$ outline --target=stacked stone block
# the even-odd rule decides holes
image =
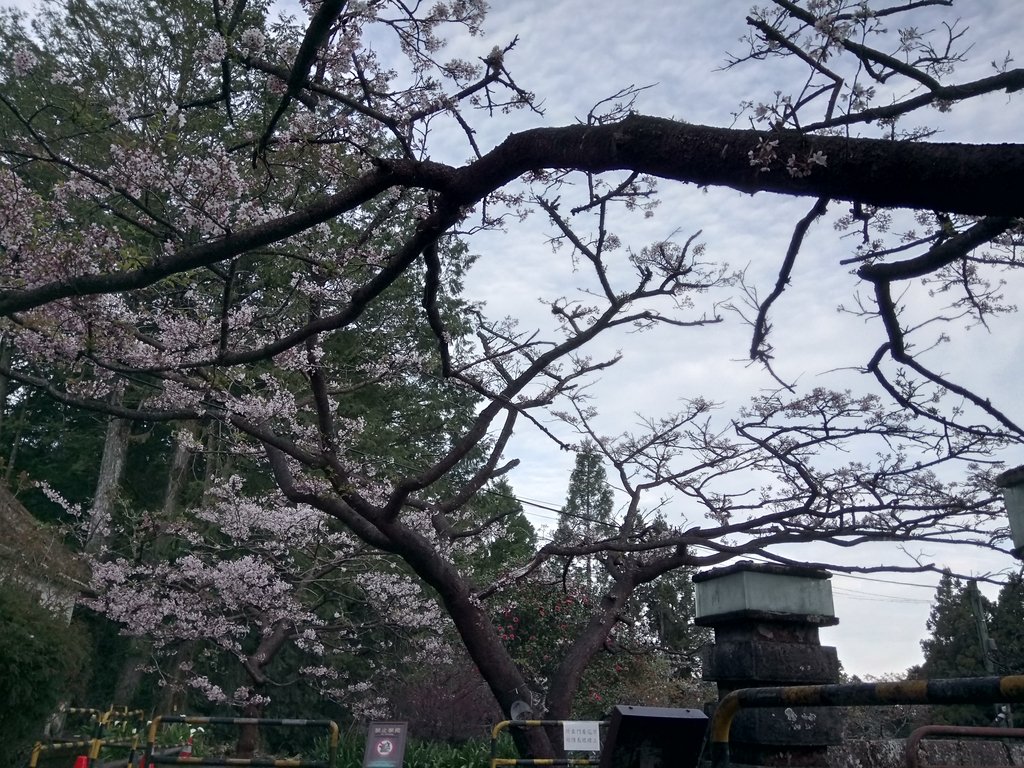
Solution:
[[[835,648],[820,645],[819,627],[837,625],[831,594],[830,574],[822,570],[745,562],[695,575],[697,598],[696,623],[714,628],[714,643],[704,650],[703,679],[717,683],[719,699],[735,689],[756,687],[826,684],[839,682],[839,663]],[[763,766],[826,766],[828,746],[840,744],[841,726],[840,711],[833,708],[799,708],[742,710],[735,718],[730,732],[730,751],[733,763]]]

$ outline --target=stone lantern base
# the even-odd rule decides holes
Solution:
[[[838,683],[839,665],[836,649],[820,645],[819,627],[836,625],[828,572],[818,570],[745,562],[695,575],[697,612],[696,623],[714,628],[715,640],[703,653],[703,679],[717,683],[719,698],[738,688]],[[730,752],[733,762],[765,766],[825,766],[828,746],[841,743],[841,713],[833,708],[800,708],[744,710],[735,717],[730,734]]]

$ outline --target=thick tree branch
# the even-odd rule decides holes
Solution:
[[[443,203],[468,208],[525,173],[550,169],[571,169],[596,173],[621,169],[703,186],[722,186],[750,193],[761,191],[846,200],[874,206],[917,208],[974,215],[1013,216],[1024,215],[1024,144],[974,145],[890,141],[715,128],[636,114],[614,124],[535,129],[514,134],[477,161],[458,169],[438,163],[403,160],[383,161],[381,168],[362,175],[342,191],[290,215],[155,260],[139,269],[64,278],[36,287],[0,292],[0,313],[9,314],[72,295],[121,292],[150,285],[173,274],[208,265],[284,239],[350,211],[392,187],[414,187],[439,192]],[[787,171],[788,158],[805,159],[819,154],[826,163],[805,176]],[[761,153],[755,163],[750,153]]]

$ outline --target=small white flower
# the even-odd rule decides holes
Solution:
[[[766,172],[770,170],[771,164],[777,157],[778,140],[765,141],[763,138],[759,138],[758,145],[755,149],[748,152],[749,164],[754,167],[758,167],[760,172]]]
[[[251,28],[244,31],[239,38],[239,46],[243,52],[250,56],[257,56],[261,54],[265,47],[266,38],[261,30]]]
[[[224,58],[227,52],[227,44],[223,37],[219,34],[214,34],[209,39],[201,55],[202,60],[206,63],[211,64],[219,62]]]

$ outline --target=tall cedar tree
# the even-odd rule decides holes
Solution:
[[[568,545],[589,545],[608,537],[616,531],[612,521],[614,497],[604,466],[603,456],[591,446],[586,446],[576,455],[574,468],[571,474],[565,504],[559,514],[559,520],[552,542]],[[555,563],[562,572],[557,576],[564,581],[571,579],[578,584],[582,584],[586,593],[592,596],[602,587],[602,569],[595,569],[594,556],[589,554],[579,558],[556,558]]]
[[[941,577],[926,627],[930,635],[920,642],[925,659],[921,669],[922,676],[930,679],[984,676],[986,672],[979,641],[979,635],[968,586],[948,571]],[[993,721],[994,712],[991,706],[954,705],[933,708],[933,717],[936,722],[960,725],[988,725]],[[991,605],[983,596],[982,601],[985,612],[985,620],[989,619]]]

